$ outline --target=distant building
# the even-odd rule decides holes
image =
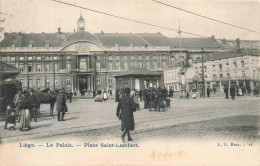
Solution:
[[[115,77],[119,76],[128,71],[136,71],[136,69],[145,70],[152,73],[160,73],[160,79],[156,76],[152,74],[145,79],[139,80],[139,87],[146,86],[163,86],[165,79],[163,76],[163,71],[169,68],[181,66],[188,67],[196,57],[201,55],[200,48],[205,47],[209,53],[221,50],[231,49],[238,47],[234,43],[215,40],[214,37],[210,38],[183,38],[181,52],[180,54],[179,38],[169,38],[158,32],[153,34],[144,33],[140,34],[128,33],[104,33],[104,32],[92,34],[86,31],[85,20],[81,15],[77,23],[77,31],[70,33],[62,32],[60,27],[56,33],[5,33],[4,38],[0,43],[0,60],[20,69],[21,72],[17,79],[23,83],[23,88],[33,88],[38,90],[42,90],[46,88],[54,89],[59,89],[64,88],[68,90],[77,91],[86,90],[91,91],[94,89],[110,89],[114,90],[118,88]],[[259,41],[249,41],[253,43]],[[131,79],[138,79],[134,77]],[[133,81],[138,82],[138,80]]]
[[[259,62],[260,58],[260,50],[251,49],[251,50],[230,51],[220,52],[212,54],[206,55],[204,58],[204,75],[206,87],[215,88],[219,91],[223,91],[223,86],[237,85],[241,87],[243,86],[248,87],[250,86],[251,88],[256,85],[256,83],[260,81],[260,74],[259,70],[260,64]],[[193,68],[196,74],[196,75],[200,77],[200,82],[201,84],[202,70],[202,63],[200,58],[199,58],[193,62]],[[192,82],[189,83],[192,84]]]

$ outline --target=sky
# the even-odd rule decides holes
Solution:
[[[202,0],[198,1],[192,0],[185,1],[175,0],[157,0],[159,1],[212,18],[259,32],[255,33],[233,27],[209,20],[162,5],[151,0],[58,0],[65,2],[111,14],[135,20],[175,29],[179,29],[179,21],[181,30],[184,31],[209,37],[213,35],[217,38],[235,39],[238,38],[245,40],[260,40],[260,0],[240,1],[231,0],[227,1],[219,0]],[[155,33],[160,32],[164,35],[170,37],[178,37],[178,32],[167,30],[140,24],[119,19],[70,6],[65,5],[51,0],[0,0],[0,27],[4,27],[2,32],[10,32],[39,33],[43,32],[48,33],[52,33],[57,32],[57,28],[60,27],[62,32],[73,32],[74,29],[77,29],[77,21],[81,12],[86,24],[85,30],[92,33],[99,33],[102,31],[105,33]],[[197,37],[189,35],[182,33],[182,37]]]

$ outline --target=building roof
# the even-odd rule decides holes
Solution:
[[[134,69],[121,72],[116,76],[114,77],[118,77],[131,76],[160,76],[161,74],[161,73],[148,70],[139,68],[135,69]]]
[[[6,79],[11,78],[18,75],[20,72],[18,69],[13,66],[0,61],[0,76],[1,80],[5,80]]]
[[[180,48],[180,42],[179,38],[170,38],[165,36],[160,33],[137,33],[139,34],[131,33],[103,33],[105,32],[91,34],[91,33],[84,31],[77,31],[79,32],[69,33],[60,32],[54,33],[5,33],[4,38],[0,43],[0,47],[11,47],[14,43],[16,47],[28,47],[30,43],[34,47],[45,47],[47,43],[51,47],[62,47],[74,42],[84,40],[90,41],[96,43],[105,47],[114,47],[118,44],[118,47],[131,47],[129,46],[138,47],[148,46],[161,47],[166,47],[170,46],[172,49],[176,48]],[[206,49],[211,48],[216,50],[218,49],[232,49],[236,48],[235,43],[228,40],[217,40],[213,38],[181,38],[181,48],[186,49],[201,49],[202,47]],[[259,41],[251,40],[253,41],[247,41],[245,42],[253,45],[259,43]],[[241,44],[243,41],[241,39]]]
[[[102,46],[102,44],[98,37],[88,32],[84,31],[79,31],[72,33],[67,36],[64,41],[62,45],[65,46],[66,46],[72,43],[79,41],[89,41],[97,44]]]
[[[221,52],[217,52],[209,54],[205,54],[203,58],[204,61],[210,61],[224,59],[239,57],[244,56],[249,56],[247,55],[254,56],[260,56],[260,50],[258,49],[241,49],[243,50],[238,51],[240,50],[234,50]],[[201,63],[201,59],[200,57],[193,62],[197,63]]]

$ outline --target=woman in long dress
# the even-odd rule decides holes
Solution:
[[[21,114],[20,125],[19,130],[23,131],[28,130],[32,129],[31,128],[30,122],[31,118],[31,115],[29,111],[32,105],[29,93],[26,91],[25,91],[23,96],[20,102],[19,107],[21,110]]]

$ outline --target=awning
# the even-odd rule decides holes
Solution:
[[[5,80],[9,78],[12,78],[20,74],[19,68],[18,70],[17,68],[13,66],[0,61],[0,78],[1,80]]]

